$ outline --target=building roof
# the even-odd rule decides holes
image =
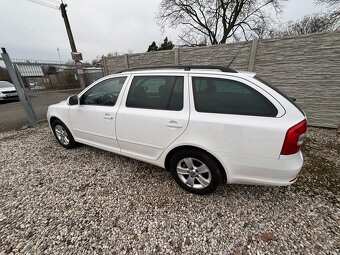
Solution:
[[[21,76],[24,77],[40,77],[44,76],[44,74],[41,66],[39,65],[21,64],[17,64],[18,69]]]

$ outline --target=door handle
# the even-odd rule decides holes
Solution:
[[[169,121],[166,125],[171,128],[181,128],[184,126],[175,121]]]
[[[106,119],[113,119],[113,117],[109,114],[105,114],[104,117]]]

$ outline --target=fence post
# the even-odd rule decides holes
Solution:
[[[106,58],[103,54],[102,58],[103,70],[104,76],[108,75],[107,64]]]
[[[21,85],[23,91],[27,99],[27,102],[30,109],[32,109],[32,110],[34,117],[36,123],[37,121],[37,120],[35,112],[31,102],[29,99],[28,93],[23,81],[21,75],[17,66],[19,65],[15,64],[13,65],[16,72],[16,74],[19,80],[19,82]]]
[[[175,65],[178,66],[179,64],[179,48],[175,48],[174,51],[175,49]]]
[[[249,71],[253,72],[255,68],[255,64],[257,51],[259,39],[254,39],[252,42],[250,53],[249,59],[248,70]]]
[[[80,87],[82,88],[86,88],[85,75],[85,73],[83,69],[84,68],[80,69],[76,68],[76,72],[80,83]]]
[[[124,54],[124,65],[128,70],[129,66],[128,54]]]
[[[26,113],[26,115],[31,126],[37,125],[36,124],[36,116],[33,108],[29,100],[22,81],[18,70],[15,69],[7,53],[5,48],[1,48],[2,50],[2,54],[1,52],[2,57],[7,69],[13,84],[15,87],[19,97],[21,103]]]

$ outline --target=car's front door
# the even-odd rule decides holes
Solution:
[[[79,101],[79,105],[70,106],[69,111],[69,117],[75,140],[80,142],[111,151],[121,151],[117,142],[115,124],[116,114],[122,97],[122,93],[120,93],[123,87],[127,77],[123,76],[121,77],[109,78],[98,83],[81,95]]]
[[[158,159],[162,152],[178,137],[183,133],[187,126],[189,118],[188,85],[188,76],[180,75],[161,75],[157,74],[153,75],[135,75],[132,79],[129,90],[125,91],[123,101],[118,111],[116,123],[117,137],[122,153],[148,160],[154,160]]]

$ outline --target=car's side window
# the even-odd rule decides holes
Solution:
[[[141,108],[163,110],[168,110],[179,111],[183,109],[183,92],[184,76],[135,76],[131,84],[126,103],[126,107],[137,108]]]
[[[123,77],[111,78],[100,82],[84,93],[80,99],[80,104],[83,105],[93,105],[110,106],[114,106],[116,102],[122,87],[127,77]]]
[[[263,95],[254,89],[247,85],[237,81],[227,79],[203,77],[193,77],[192,79],[195,108],[197,112],[222,113],[227,114],[246,115],[272,117],[276,117],[278,111],[274,105]]]

